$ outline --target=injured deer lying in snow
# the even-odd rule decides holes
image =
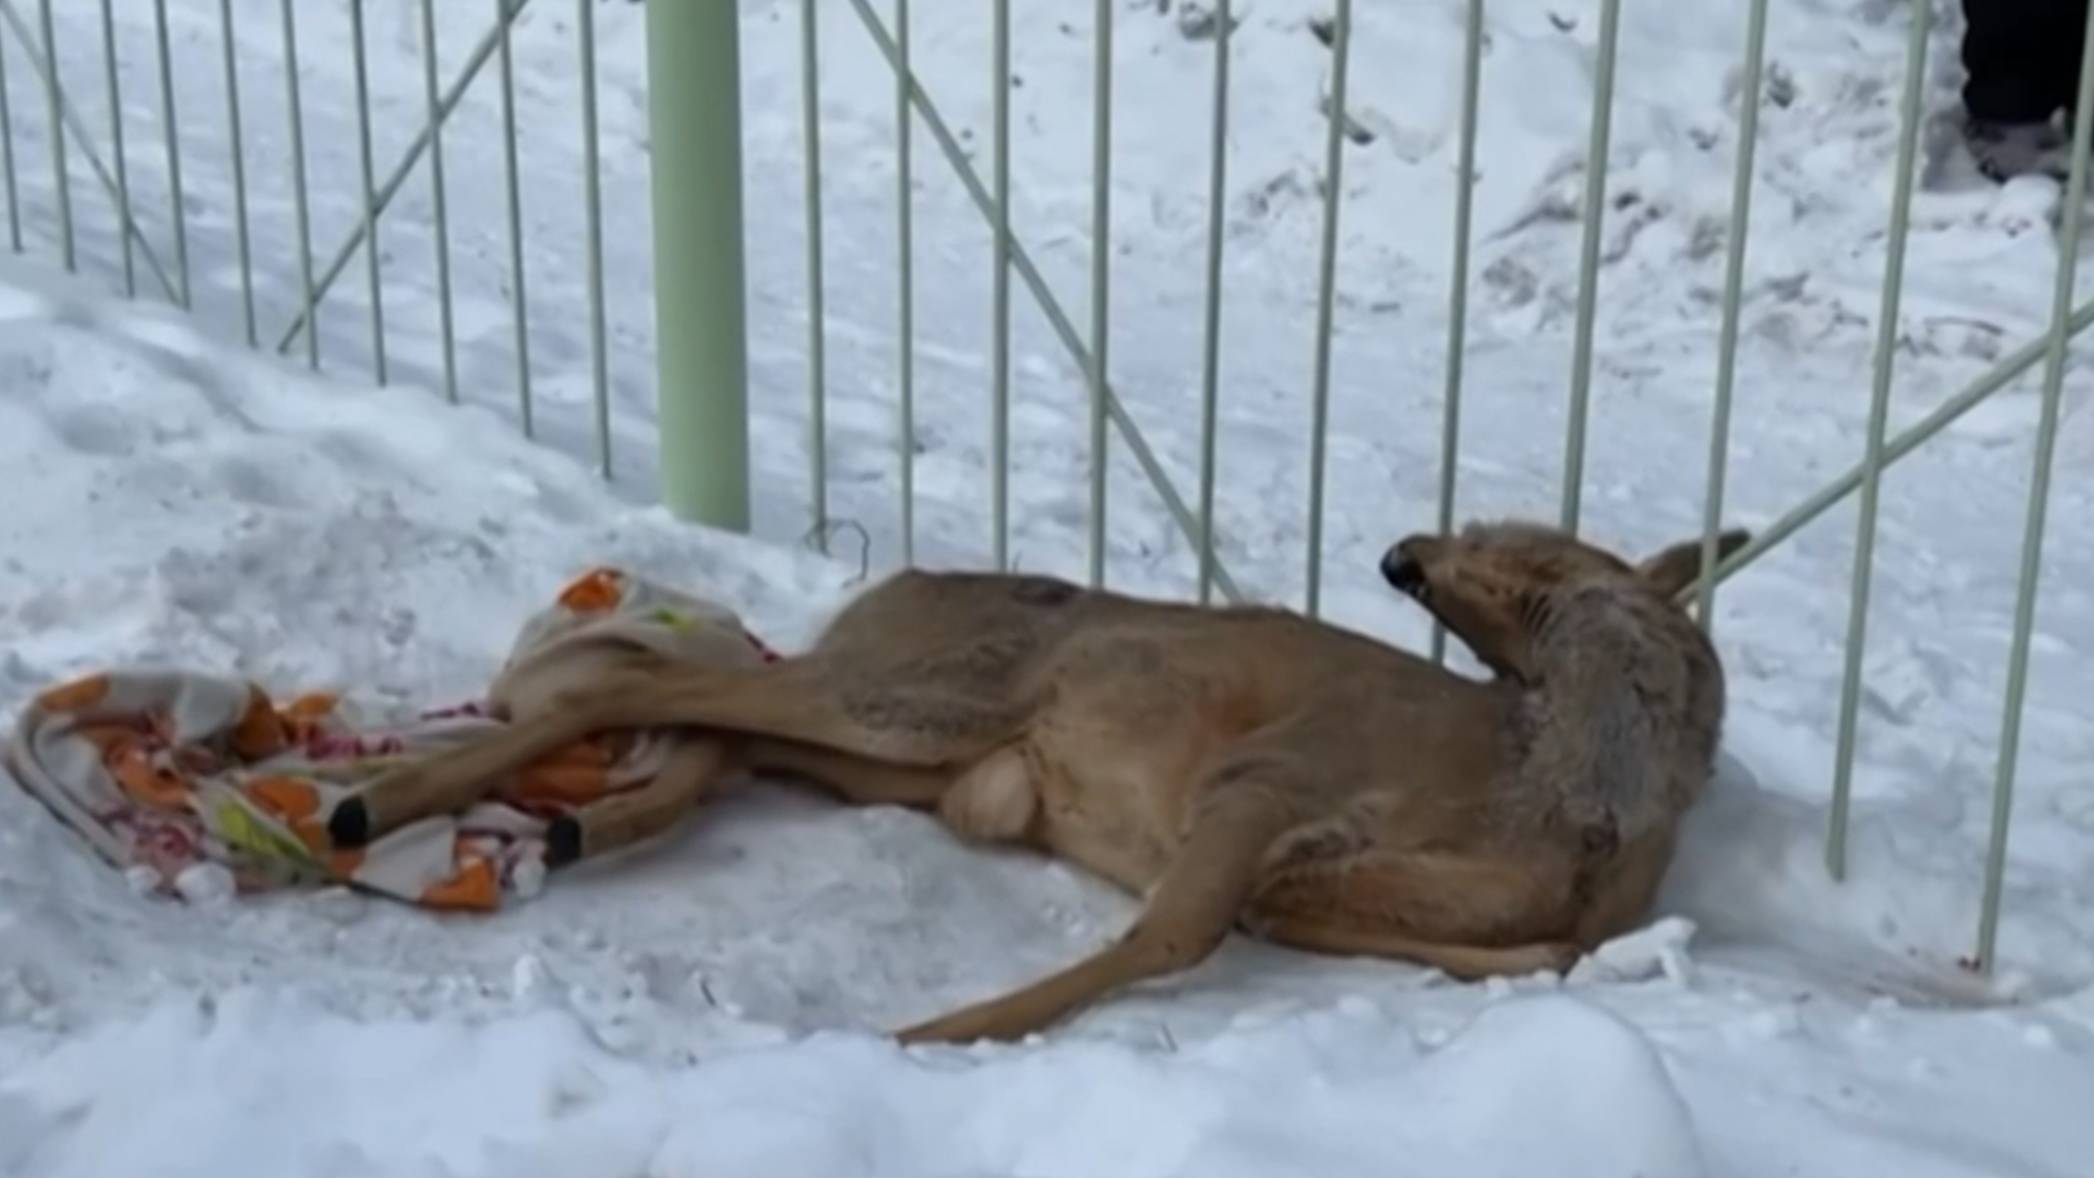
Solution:
[[[711,732],[718,744],[613,810],[561,820],[552,841],[563,859],[602,852],[664,829],[739,769],[802,775],[853,803],[919,806],[964,838],[1035,846],[1147,898],[1130,930],[1092,957],[1016,991],[899,1032],[904,1041],[1022,1037],[1128,983],[1194,966],[1235,929],[1303,950],[1413,960],[1463,978],[1567,968],[1580,954],[1642,921],[1671,858],[1678,820],[1709,782],[1724,709],[1724,677],[1715,649],[1674,599],[1702,572],[1699,541],[1681,542],[1637,566],[1550,528],[1504,522],[1400,541],[1381,562],[1388,583],[1425,606],[1495,674],[1480,682],[1359,634],[1273,607],[1210,608],[1143,600],[1038,576],[904,571],[844,607],[807,653],[749,668],[688,668],[633,659],[534,709],[505,732],[387,773],[334,814],[332,836],[346,846],[469,801],[543,753],[600,730],[677,726]],[[1735,531],[1721,538],[1725,556],[1747,540]]]

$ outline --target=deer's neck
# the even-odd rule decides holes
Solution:
[[[1705,783],[1722,711],[1721,678],[1705,640],[1686,618],[1664,605],[1607,588],[1573,589],[1557,606],[1534,643],[1533,674],[1519,706],[1524,739],[1519,775],[1538,797],[1548,799],[1561,819],[1594,832],[1594,837],[1627,839],[1683,808]]]

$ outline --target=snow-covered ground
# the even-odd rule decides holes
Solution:
[[[1996,983],[1957,966],[1971,946],[2035,401],[2024,380],[1887,478],[1848,884],[1828,881],[1821,860],[1854,514],[1842,507],[1726,588],[1716,622],[1734,701],[1720,782],[1694,816],[1653,929],[1566,985],[1460,986],[1401,964],[1321,959],[1235,940],[1194,973],[1125,995],[1025,1046],[902,1052],[876,1033],[1060,965],[1118,931],[1133,901],[1054,863],[962,849],[923,817],[765,790],[720,806],[654,851],[564,875],[537,902],[493,918],[441,918],[342,893],[185,908],[139,899],[24,798],[0,789],[0,1172],[30,1174],[1598,1174],[2067,1176],[2094,1154],[2094,555],[2094,429],[2082,370],[2069,377]],[[835,564],[793,549],[808,520],[797,4],[743,0],[757,539],[726,538],[670,523],[654,498],[642,8],[605,2],[598,11],[616,482],[593,477],[572,5],[533,3],[517,33],[539,445],[517,436],[492,71],[446,135],[464,408],[441,403],[428,196],[418,172],[383,227],[391,388],[372,388],[361,255],[322,312],[324,381],[243,351],[214,3],[172,2],[197,317],[123,305],[109,205],[74,157],[82,279],[58,275],[43,108],[18,43],[6,56],[29,254],[0,274],[0,715],[55,678],[121,659],[233,668],[287,688],[344,686],[379,704],[457,697],[482,685],[523,617],[579,566],[613,560],[726,596],[775,644],[803,642],[857,579],[857,533],[840,534]],[[1906,9],[1879,1],[1797,0],[1775,11],[1728,515],[1763,525],[1860,455]],[[1743,5],[1626,4],[1585,521],[1605,542],[1640,551],[1698,529]],[[1378,585],[1373,562],[1389,540],[1434,519],[1460,16],[1456,0],[1361,2],[1349,114],[1374,137],[1346,155],[1324,612],[1414,644],[1425,623]],[[1308,0],[1244,0],[1234,63],[1218,517],[1225,564],[1255,597],[1300,599],[1325,51]],[[1492,4],[1460,514],[1553,515],[1562,451],[1593,0]],[[1184,0],[1119,4],[1113,372],[1123,398],[1184,489],[1196,472],[1209,45],[1180,31]],[[891,82],[847,3],[823,0],[831,514],[863,527],[875,568],[897,562]],[[2041,326],[2051,283],[2053,186],[1979,184],[1936,127],[1913,237],[1893,424],[1913,420]],[[987,237],[963,190],[918,136],[919,560],[979,564],[988,556]],[[1014,3],[1014,224],[1077,323],[1087,322],[1090,5]],[[1014,323],[1013,554],[1025,568],[1082,572],[1086,401],[1080,376],[1020,289]],[[275,3],[238,0],[258,288],[267,342],[294,311],[297,274]],[[359,215],[345,6],[299,6],[316,251],[324,262]],[[986,4],[916,0],[923,82],[984,162],[989,101]],[[117,5],[132,195],[163,259],[170,253],[149,5]],[[1112,472],[1111,580],[1147,592],[1188,593],[1193,555],[1122,452]],[[369,3],[380,167],[404,146],[423,100],[415,3]],[[97,5],[55,5],[65,75],[86,126],[106,129]],[[494,5],[438,5],[447,77],[483,32]],[[1930,104],[1954,102],[1956,11],[1943,3]]]

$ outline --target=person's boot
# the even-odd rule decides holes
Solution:
[[[1980,172],[1998,184],[2018,176],[2032,174],[2047,175],[2062,182],[2068,176],[2070,161],[2070,131],[2049,120],[2038,122],[2003,122],[1966,116],[1963,129],[1964,139]]]

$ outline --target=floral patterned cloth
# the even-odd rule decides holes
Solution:
[[[333,694],[308,694],[280,700],[252,682],[198,671],[135,669],[97,673],[48,689],[23,711],[1,761],[18,783],[144,890],[187,896],[342,883],[437,909],[494,910],[509,896],[533,895],[544,879],[545,830],[553,819],[650,780],[681,736],[671,731],[603,733],[564,747],[526,766],[466,812],[418,820],[355,850],[333,848],[326,829],[333,809],[375,775],[401,762],[471,739],[548,703],[559,691],[613,659],[740,665],[776,658],[722,605],[603,567],[568,584],[551,606],[528,619],[486,698],[392,722],[368,722]]]

